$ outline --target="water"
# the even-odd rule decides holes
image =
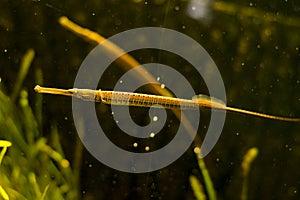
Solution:
[[[94,46],[61,27],[57,21],[60,16],[64,15],[81,25],[96,31],[107,37],[132,28],[149,26],[170,28],[186,34],[201,44],[209,53],[218,67],[225,84],[228,104],[237,107],[284,116],[300,116],[300,70],[299,66],[300,24],[299,3],[295,1],[209,1],[204,1],[200,4],[195,1],[179,1],[159,0],[151,1],[129,0],[125,2],[120,0],[108,1],[91,0],[84,3],[75,1],[54,2],[46,3],[42,1],[27,1],[1,2],[0,33],[2,40],[0,47],[0,64],[1,82],[11,93],[14,85],[21,58],[29,48],[34,48],[36,56],[23,85],[28,91],[31,106],[35,106],[35,95],[33,88],[37,83],[35,74],[38,68],[43,72],[43,85],[60,88],[72,88],[77,71],[84,59]],[[240,199],[242,179],[241,174],[241,161],[248,148],[255,147],[259,148],[259,153],[250,170],[248,199],[299,199],[300,180],[299,165],[300,148],[299,124],[295,123],[282,122],[229,113],[221,136],[216,146],[205,159],[206,163],[219,199]],[[105,199],[109,196],[114,199],[195,199],[188,177],[194,175],[203,182],[193,149],[193,145],[180,159],[167,167],[155,172],[144,174],[128,174],[114,170],[100,163],[82,148],[80,191],[83,199]],[[56,121],[65,153],[71,164],[74,160],[75,141],[79,138],[73,123],[71,98],[55,96],[43,96],[43,135],[49,136],[52,122]],[[162,146],[172,139],[177,129],[175,116],[171,114],[165,132],[156,134],[153,139],[136,141],[115,129],[109,108],[105,105],[96,105],[106,119],[103,123],[105,129],[110,131],[110,138],[117,144],[128,150],[145,152]],[[167,52],[148,49],[143,51],[137,51],[130,53],[141,63],[156,62],[169,65],[185,75],[197,93],[207,93],[207,89],[203,81],[185,60]],[[99,87],[111,90],[124,72],[114,62],[99,83]],[[149,122],[147,110],[140,111],[135,109],[131,111],[133,120],[143,126]],[[210,116],[210,110],[201,112],[200,128],[198,135],[203,139]],[[140,88],[145,93],[148,88]]]

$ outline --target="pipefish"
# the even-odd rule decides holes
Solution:
[[[33,89],[38,93],[43,93],[54,94],[58,95],[71,96],[87,101],[101,102],[101,103],[113,105],[133,106],[140,107],[151,107],[171,109],[190,109],[190,110],[202,108],[211,108],[235,112],[259,117],[283,121],[296,122],[300,122],[300,118],[294,118],[284,117],[261,113],[227,106],[223,101],[203,94],[197,95],[190,99],[186,99],[171,97],[139,93],[100,90],[80,89],[75,88],[71,89],[63,89],[43,87],[38,85]]]

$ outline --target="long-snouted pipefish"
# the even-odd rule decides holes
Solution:
[[[71,96],[87,101],[101,102],[105,104],[118,105],[122,105],[144,107],[151,107],[171,109],[190,109],[209,108],[231,111],[255,116],[265,118],[284,121],[296,122],[300,122],[300,118],[295,118],[283,117],[261,113],[232,107],[229,107],[221,100],[201,94],[195,96],[191,99],[186,99],[171,97],[162,96],[139,93],[112,91],[81,89],[74,88],[72,89],[62,89],[43,87],[37,85],[34,89],[36,92],[41,93],[55,94],[58,95]]]

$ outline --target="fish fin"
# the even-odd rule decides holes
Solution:
[[[203,94],[200,94],[193,96],[192,100],[195,101],[199,102],[200,105],[204,105],[205,106],[210,105],[211,107],[218,108],[226,107],[226,103],[223,100],[213,97]]]

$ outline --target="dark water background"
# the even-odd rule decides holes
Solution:
[[[187,0],[177,1],[164,0],[144,1],[137,0],[127,1],[120,0],[58,1],[11,1],[1,0],[0,5],[0,76],[4,85],[11,91],[14,85],[21,58],[28,48],[33,48],[37,54],[24,84],[30,95],[31,105],[35,104],[34,100],[35,94],[33,89],[36,84],[35,72],[39,67],[43,73],[44,85],[61,88],[71,88],[82,61],[95,46],[61,27],[57,21],[59,17],[64,15],[81,25],[87,27],[107,37],[132,28],[150,26],[170,28],[186,34],[200,43],[209,53],[219,68],[226,88],[228,105],[283,116],[300,116],[300,3],[296,1],[222,1],[224,7],[218,8],[215,3],[219,1],[204,3],[199,8],[203,9],[200,16],[193,17],[188,12],[192,2]],[[251,170],[249,182],[249,199],[299,199],[300,185],[300,127],[299,123],[283,122],[230,113],[228,113],[221,137],[213,150],[205,159],[209,171],[220,199],[239,199],[241,190],[241,170],[240,165],[244,154],[249,148],[255,146],[260,150]],[[98,162],[83,148],[81,179],[81,191],[83,199],[195,199],[188,178],[192,174],[202,179],[191,147],[179,160],[162,170],[145,174],[127,174],[112,169]],[[43,103],[44,136],[49,135],[51,123],[56,120],[67,157],[71,162],[74,158],[74,145],[78,138],[72,118],[71,98],[45,95]],[[175,60],[168,60],[164,53],[146,51],[137,54],[137,58],[141,63],[150,60],[165,62],[177,68],[185,67]],[[104,77],[103,86],[108,89],[118,80],[120,68],[110,70],[109,77]],[[190,81],[194,86],[197,93],[205,91],[205,84],[197,77],[190,75]],[[100,109],[106,108],[100,105]]]

